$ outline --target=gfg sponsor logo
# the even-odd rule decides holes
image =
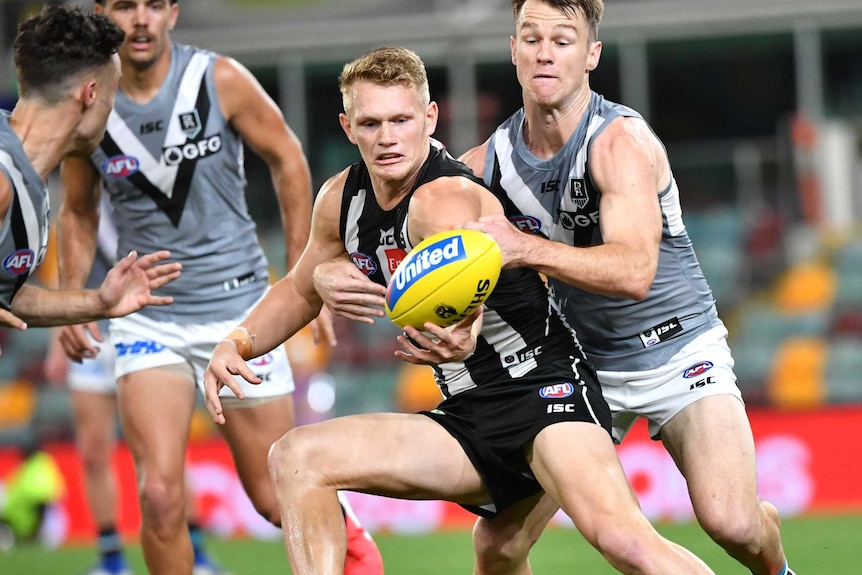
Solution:
[[[568,382],[546,386],[539,390],[539,394],[542,398],[549,399],[562,399],[571,396],[574,392],[574,386]]]
[[[176,166],[185,160],[195,160],[203,158],[219,152],[222,147],[222,140],[220,134],[219,134],[193,142],[187,143],[181,146],[171,146],[163,149],[163,160],[166,165],[171,166]]]
[[[394,309],[398,301],[406,290],[426,275],[449,264],[466,258],[466,253],[461,236],[456,236],[438,241],[429,245],[418,252],[409,254],[392,278],[387,296],[390,309]]]

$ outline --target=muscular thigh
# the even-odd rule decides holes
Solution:
[[[225,424],[220,429],[230,448],[238,472],[247,490],[256,489],[269,491],[269,477],[267,469],[267,456],[271,445],[294,426],[294,413],[292,395],[284,395],[265,400],[250,399],[247,407],[240,400],[225,407]]]
[[[410,499],[442,499],[468,504],[481,504],[489,500],[482,481],[458,442],[444,429],[425,415],[384,413],[348,416],[298,428],[288,435],[302,445],[302,452],[313,458],[316,467],[325,475],[327,484],[335,488]]]
[[[750,495],[754,497],[756,493],[756,464],[753,437],[743,404],[737,397],[730,395],[717,395],[703,398],[687,407],[662,428],[662,441],[687,481],[694,500],[716,497],[719,493],[729,493],[728,497]]]
[[[179,373],[168,369],[156,368],[137,371],[126,375],[119,379],[117,399],[124,436],[138,465],[145,465],[164,474],[181,474],[192,414],[195,406],[196,394],[193,382]]]

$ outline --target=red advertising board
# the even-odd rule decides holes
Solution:
[[[782,412],[754,410],[749,414],[756,441],[760,495],[775,504],[784,516],[812,513],[862,512],[862,405],[807,412]],[[189,451],[187,469],[196,498],[201,522],[218,535],[278,538],[281,533],[256,514],[241,487],[226,446],[218,441],[191,445]],[[648,438],[645,425],[639,423],[619,449],[620,457],[645,513],[653,520],[689,521],[693,516],[682,478],[661,445]],[[417,502],[350,494],[355,511],[371,531],[419,532],[470,526],[474,517],[456,505],[424,501]],[[80,463],[71,444],[49,446],[66,479],[66,496],[50,513],[45,537],[52,542],[82,541],[92,537],[93,526],[85,503]],[[133,467],[128,450],[120,445],[115,460],[120,489],[120,529],[130,537],[136,533],[139,520]],[[0,500],[3,480],[15,467],[20,458],[16,450],[0,450]],[[559,525],[569,525],[567,518],[558,516]]]

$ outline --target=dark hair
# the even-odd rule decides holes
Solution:
[[[26,96],[33,93],[54,103],[62,96],[69,80],[84,71],[92,70],[107,65],[124,41],[124,34],[120,28],[105,16],[86,12],[79,8],[47,6],[37,15],[26,20],[20,24],[14,43],[14,57],[21,95]]]

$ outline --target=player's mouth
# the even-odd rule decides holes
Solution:
[[[382,164],[390,164],[395,163],[403,157],[399,154],[391,153],[386,154],[382,154],[377,157],[377,163]]]
[[[136,34],[128,37],[128,42],[131,47],[138,50],[145,49],[152,43],[152,38],[146,35]]]

